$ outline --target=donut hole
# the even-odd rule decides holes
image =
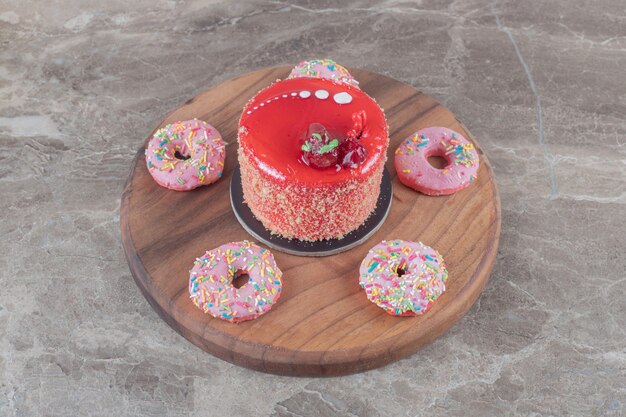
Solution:
[[[396,269],[396,270],[395,274],[399,277],[405,276],[404,275],[408,272],[404,267],[400,266]]]
[[[174,157],[180,160],[186,160],[190,158],[190,157],[191,156],[182,154],[178,151],[177,151],[174,153]]]
[[[444,155],[436,154],[434,154],[427,157],[427,161],[428,161],[430,165],[437,169],[444,169],[449,164],[447,159],[446,159]]]
[[[397,266],[395,269],[395,275],[399,277],[401,277],[408,273],[408,266],[406,261],[404,260],[402,260]]]
[[[237,289],[241,288],[249,282],[249,274],[245,271],[241,270],[237,270],[235,274],[232,282],[232,286]]]

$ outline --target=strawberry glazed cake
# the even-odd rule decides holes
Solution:
[[[244,199],[255,216],[274,234],[287,238],[308,241],[341,238],[364,223],[376,207],[389,142],[387,125],[384,113],[374,100],[353,84],[322,77],[298,77],[276,82],[258,93],[245,105],[239,124],[239,158]]]

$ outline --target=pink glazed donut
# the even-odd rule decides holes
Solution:
[[[270,310],[281,294],[282,288],[282,272],[277,266],[273,256],[269,250],[262,248],[251,242],[245,240],[241,242],[231,242],[209,251],[195,261],[194,266],[190,272],[189,289],[190,296],[194,304],[204,312],[214,317],[231,322],[239,322],[254,319]],[[232,283],[235,277],[244,272],[249,275],[248,283],[239,288],[235,288]]]
[[[345,67],[341,66],[331,59],[313,59],[315,60],[303,61],[301,62],[294,67],[288,77],[288,79],[293,78],[307,77],[308,78],[326,78],[341,83],[352,85],[354,87],[359,88],[359,83],[352,76]]]
[[[213,183],[222,176],[225,154],[225,146],[218,131],[206,122],[194,119],[170,124],[157,131],[150,141],[145,153],[147,166],[151,175],[159,185],[173,190],[184,191]]]
[[[418,131],[405,139],[395,152],[395,167],[400,181],[405,185],[427,195],[449,195],[466,187],[477,178],[477,173],[479,166],[479,157],[474,145],[457,132],[444,127],[430,127]],[[429,156],[440,156],[446,160],[447,164],[443,169],[436,168],[427,161]]]
[[[445,291],[448,274],[443,258],[436,250],[419,242],[395,240],[381,242],[372,248],[361,263],[360,270],[360,285],[364,289],[369,300],[391,315],[400,316],[414,316],[426,313],[440,295]]]

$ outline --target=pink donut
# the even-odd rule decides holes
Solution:
[[[273,256],[269,250],[262,248],[251,242],[245,240],[241,242],[231,242],[209,251],[195,261],[190,273],[189,288],[190,296],[194,304],[204,312],[214,317],[233,322],[240,322],[253,319],[269,311],[281,295],[282,287],[282,272],[277,266]],[[235,277],[244,272],[249,275],[248,283],[239,288],[235,288],[232,284]]]
[[[213,183],[222,176],[225,154],[225,145],[219,133],[214,127],[203,121],[194,119],[170,124],[157,131],[151,139],[145,152],[147,165],[150,173],[156,182],[160,185],[167,188],[180,191],[190,190],[205,185]]]
[[[473,144],[465,139],[462,135],[450,129],[443,127],[430,127],[418,131],[405,139],[395,152],[395,167],[400,181],[407,186],[427,195],[449,195],[466,187],[477,178],[477,173],[479,166],[479,157]],[[429,156],[440,156],[446,160],[447,164],[443,169],[436,168],[427,161]]]
[[[302,61],[294,67],[288,77],[288,79],[304,77],[309,78],[325,78],[333,80],[337,82],[351,85],[357,88],[359,83],[352,76],[345,67],[341,66],[331,59],[313,59],[315,60]]]
[[[381,242],[369,251],[360,266],[360,285],[364,289],[369,300],[391,315],[402,316],[415,316],[425,313],[445,290],[445,285],[448,275],[442,256],[435,250],[419,242],[395,240]]]

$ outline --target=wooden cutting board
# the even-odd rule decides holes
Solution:
[[[477,180],[469,187],[450,196],[430,197],[415,192],[398,182],[393,163],[393,152],[403,139],[416,130],[430,126],[445,126],[478,143],[452,113],[429,96],[408,85],[382,75],[363,70],[350,69],[363,90],[375,98],[385,111],[389,122],[391,142],[389,146],[387,168],[393,180],[393,200],[390,213],[383,226],[364,244],[343,253],[321,258],[301,257],[274,251],[275,258],[284,275],[283,295],[271,311],[256,320],[233,324],[205,315],[191,303],[188,292],[189,271],[195,259],[208,250],[230,241],[253,240],[241,226],[232,211],[229,199],[229,184],[237,159],[237,126],[243,106],[258,91],[288,74],[288,66],[260,70],[228,80],[203,92],[166,117],[159,127],[178,120],[200,118],[215,126],[228,144],[224,175],[216,184],[187,192],[171,191],[156,185],[146,167],[143,146],[138,152],[121,199],[120,219],[123,246],[133,277],[147,300],[167,323],[192,343],[221,359],[256,370],[285,375],[329,376],[354,373],[381,366],[410,355],[445,332],[469,310],[489,278],[498,248],[501,221],[499,196],[489,162],[478,146],[481,162]],[[367,300],[358,283],[358,268],[368,250],[383,239],[419,240],[436,249],[444,256],[449,273],[446,291],[426,315],[411,318],[390,316]]]

